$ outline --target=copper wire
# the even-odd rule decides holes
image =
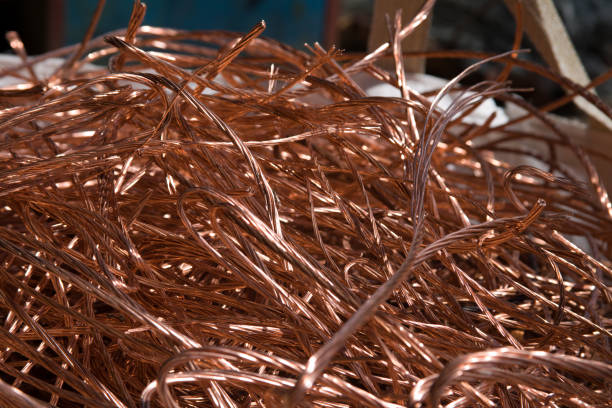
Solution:
[[[590,156],[611,161],[608,153],[580,147],[544,113],[581,95],[610,117],[612,110],[587,89],[609,78],[609,72],[584,88],[540,66],[520,59],[520,33],[504,55],[454,51],[421,53],[426,57],[477,59],[473,65],[438,91],[422,95],[407,86],[399,44],[430,14],[434,1],[427,1],[418,18],[403,27],[400,13],[390,20],[391,41],[368,56],[345,56],[314,43],[305,53],[262,36],[263,22],[244,35],[221,31],[188,31],[142,26],[145,6],[136,1],[128,28],[94,39],[92,27],[81,44],[29,58],[16,34],[7,35],[22,63],[1,69],[0,78],[15,84],[0,89],[0,257],[0,317],[0,402],[6,407],[386,407],[566,407],[606,407],[612,399],[611,244],[612,219],[608,196]],[[519,97],[505,78],[518,65],[572,90],[570,95],[538,109]],[[527,113],[503,125],[492,126],[494,116],[477,125],[465,119],[489,98],[521,107]],[[373,77],[401,90],[401,98],[369,96],[357,76]],[[460,81],[486,63],[498,67],[497,80],[466,87]],[[65,59],[52,75],[42,75],[36,70],[58,56]],[[397,69],[388,74],[373,65],[379,58],[394,58]],[[527,121],[538,121],[547,132],[516,130]],[[562,150],[578,164],[571,168],[556,153]],[[443,108],[439,101],[452,93],[454,102]],[[102,1],[91,25],[100,17]]]

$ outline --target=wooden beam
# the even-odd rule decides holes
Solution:
[[[588,85],[591,81],[576,51],[552,0],[504,0],[510,10],[515,14],[517,1],[521,1],[525,30],[530,39],[549,66],[554,70],[578,84],[584,86]],[[582,97],[573,99],[578,108],[588,116],[590,129],[585,138],[576,140],[577,144],[590,147],[595,147],[607,152],[612,151],[612,120],[591,103]],[[612,165],[606,161],[595,159],[596,166],[608,190],[612,189]]]
[[[392,22],[395,15],[396,10],[402,9],[402,19],[405,25],[411,21],[422,8],[427,0],[375,0],[374,5],[372,21],[368,44],[368,51],[372,51],[382,44],[389,41],[389,33],[385,16],[388,14]],[[413,51],[421,51],[427,48],[431,18],[431,16],[409,36],[402,44],[402,50],[406,52]],[[405,58],[404,65],[406,72],[425,72],[425,58],[411,58]],[[391,69],[394,65],[393,60],[382,63],[384,68]]]
[[[590,83],[590,79],[580,59],[552,0],[504,0],[510,10],[515,14],[517,1],[521,1],[524,14],[525,31],[541,55],[551,68],[580,85],[585,86]],[[612,131],[612,120],[583,98],[575,98],[575,104],[590,117],[608,130]]]

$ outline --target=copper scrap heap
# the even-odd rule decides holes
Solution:
[[[608,153],[575,146],[571,135],[517,95],[505,79],[510,68],[520,66],[568,86],[567,81],[540,66],[521,60],[521,54],[426,53],[422,56],[473,58],[478,63],[442,88],[420,93],[407,87],[397,45],[416,25],[398,26],[390,45],[368,56],[344,56],[315,44],[303,52],[262,37],[263,23],[244,36],[223,31],[184,31],[140,26],[144,8],[138,1],[128,29],[29,59],[14,36],[13,46],[24,62],[3,68],[0,78],[15,84],[1,88],[0,266],[0,399],[2,407],[281,407],[285,406],[356,407],[444,406],[449,407],[605,407],[612,398],[611,234],[612,208],[590,159],[610,160]],[[493,115],[477,124],[467,119],[481,104],[492,101],[519,106],[526,114],[496,126]],[[498,79],[467,87],[459,81],[485,63],[500,70]],[[401,91],[401,97],[372,96],[363,89],[363,77]],[[582,95],[611,117],[612,110],[583,88],[573,85],[573,93],[556,105]],[[396,59],[396,72],[385,72],[374,65],[382,58]],[[516,125],[535,121],[548,132],[518,131]],[[578,163],[570,169],[559,152]],[[451,94],[453,102],[443,107],[441,101]]]

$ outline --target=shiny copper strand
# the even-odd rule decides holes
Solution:
[[[0,351],[0,402],[6,407],[286,407],[440,407],[600,407],[612,400],[611,240],[612,220],[608,196],[593,170],[590,154],[609,161],[608,153],[586,151],[572,144],[572,137],[514,94],[508,83],[492,81],[476,85],[444,111],[437,102],[483,63],[498,65],[503,81],[510,66],[519,65],[551,79],[594,102],[609,116],[612,110],[584,89],[539,66],[521,60],[516,49],[500,56],[432,52],[435,57],[476,56],[479,62],[436,94],[420,95],[407,88],[398,45],[419,23],[404,25],[396,14],[391,43],[365,57],[345,57],[316,45],[303,52],[261,37],[263,22],[246,35],[215,31],[188,32],[140,25],[145,8],[138,1],[127,32],[117,32],[29,60],[21,48],[24,64],[2,70],[2,78],[17,78],[20,85],[0,90],[2,145],[0,177],[1,220]],[[471,125],[463,120],[484,96],[520,104],[529,113],[517,121],[537,120],[549,133],[524,133],[511,126]],[[373,76],[401,89],[403,98],[367,97],[354,76]],[[67,60],[46,80],[31,69],[55,56]],[[395,73],[383,73],[372,64],[379,58],[396,58]],[[509,151],[521,160],[540,161],[540,169],[501,160]],[[560,150],[576,158],[573,170],[557,160]],[[540,144],[541,150],[512,148],[525,139]],[[430,0],[419,19],[431,11]]]

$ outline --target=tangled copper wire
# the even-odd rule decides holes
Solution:
[[[306,53],[262,37],[263,22],[246,35],[217,31],[192,32],[141,26],[145,6],[137,1],[127,30],[84,40],[82,44],[28,59],[15,33],[10,38],[23,63],[2,70],[1,77],[14,79],[18,85],[0,90],[2,146],[0,175],[1,225],[0,344],[0,402],[6,407],[281,407],[285,406],[356,407],[444,406],[449,407],[607,407],[612,399],[611,283],[612,208],[591,162],[592,154],[610,161],[606,153],[582,149],[541,110],[520,99],[504,79],[514,65],[548,76],[573,92],[551,108],[582,94],[612,118],[611,110],[591,93],[540,66],[525,62],[516,51],[498,56],[470,53],[422,53],[426,57],[471,57],[479,61],[440,90],[421,94],[407,87],[398,43],[411,32],[434,5],[431,0],[412,23],[403,27],[398,14],[391,42],[368,56],[344,56],[315,44]],[[493,127],[493,115],[479,125],[467,121],[468,114],[489,99],[521,105],[526,114],[510,123]],[[358,74],[401,89],[402,97],[370,97],[355,79]],[[504,71],[500,78],[465,88],[459,81],[486,62]],[[549,133],[517,131],[514,126],[529,120],[540,122]],[[375,67],[380,58],[395,58],[397,69],[392,74]],[[60,56],[54,72],[42,77],[35,68]],[[576,168],[560,162],[559,150],[576,158]],[[454,91],[452,105],[442,108],[439,100]],[[520,149],[523,141],[534,141],[540,148]],[[515,164],[500,159],[511,151]],[[541,166],[517,165],[528,160]]]

